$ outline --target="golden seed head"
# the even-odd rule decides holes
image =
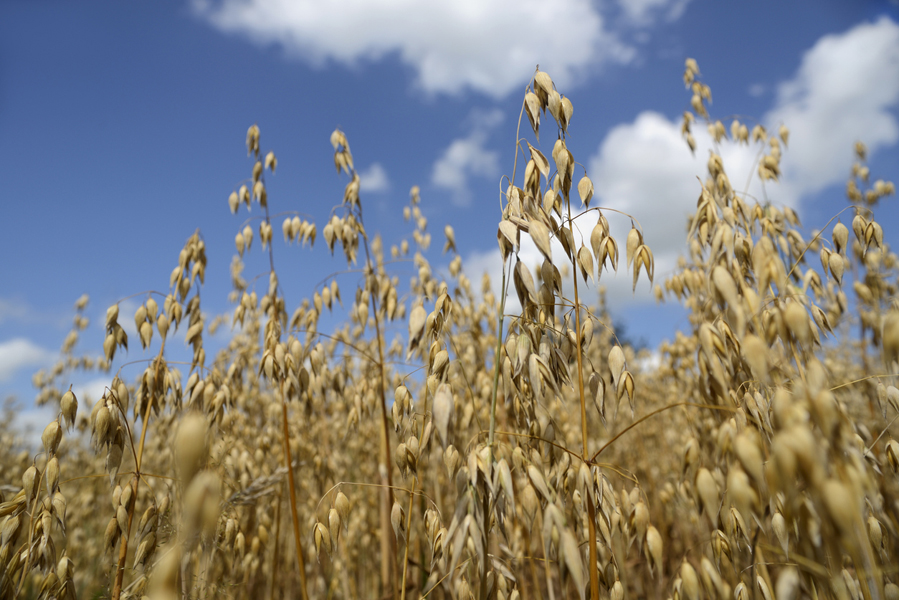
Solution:
[[[54,420],[45,427],[41,437],[43,445],[48,454],[53,455],[55,454],[62,438],[62,428],[60,427],[59,422]]]
[[[67,427],[71,429],[72,425],[74,424],[78,406],[77,398],[70,388],[63,396],[60,402],[60,408]]]

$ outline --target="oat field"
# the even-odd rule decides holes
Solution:
[[[706,128],[716,144],[705,173],[697,173],[695,213],[683,225],[686,251],[672,277],[656,278],[654,253],[635,213],[629,230],[609,229],[608,209],[593,202],[594,185],[565,143],[576,111],[591,111],[589,99],[564,96],[548,73],[537,70],[522,99],[514,163],[506,166],[499,203],[485,202],[505,264],[499,288],[464,266],[451,228],[430,223],[417,186],[397,219],[409,221],[411,236],[390,249],[366,225],[349,132],[333,132],[334,167],[346,185],[327,222],[312,222],[266,188],[279,163],[255,124],[246,135],[247,177],[220,206],[250,217],[236,228],[230,314],[214,319],[202,311],[207,248],[200,232],[169,252],[173,269],[169,281],[149,281],[134,315],[107,308],[103,349],[80,345],[89,298],[79,299],[60,365],[37,376],[37,403],[59,410],[37,441],[0,422],[0,592],[1,598],[314,598],[532,600],[649,598],[743,600],[899,598],[899,311],[896,258],[877,219],[880,202],[894,202],[895,186],[869,172],[861,142],[847,171],[845,210],[807,231],[792,209],[747,196],[730,179],[720,148],[742,144],[758,152],[754,178],[777,186],[782,154],[789,152],[789,122],[772,132],[748,118],[725,123],[711,113],[711,89],[694,60],[686,60],[683,79],[692,110],[683,114],[684,152],[695,150],[694,131]],[[659,302],[683,304],[690,325],[660,347],[638,351],[618,338],[605,307],[585,285],[600,286],[610,270],[652,283]],[[335,276],[306,285],[306,299],[285,298],[280,281],[298,276],[275,268],[278,252],[324,243],[335,257]],[[70,390],[73,373],[100,369],[109,376],[104,397],[89,407]],[[430,245],[442,245],[449,264],[447,278],[424,257]],[[270,271],[245,273],[242,260],[249,252],[267,255]],[[539,265],[519,260],[520,242],[528,236],[543,255]],[[153,350],[149,362],[123,359],[129,344]],[[173,340],[192,349],[188,362],[171,358]],[[214,330],[229,331],[226,344],[203,343]],[[411,280],[393,272],[401,261],[416,267]],[[139,339],[129,339],[121,323],[133,319]]]

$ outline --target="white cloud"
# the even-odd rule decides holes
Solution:
[[[57,415],[58,407],[51,404],[40,407],[32,407],[26,410],[16,411],[13,418],[15,431],[21,434],[26,444],[30,447],[40,447],[40,442],[39,433],[43,431],[50,422],[56,419]]]
[[[768,198],[797,208],[801,199],[845,178],[850,169],[854,140],[863,139],[871,152],[899,141],[899,127],[893,112],[899,103],[899,26],[885,18],[873,24],[861,24],[840,35],[822,37],[803,57],[795,77],[778,87],[775,103],[762,120],[773,133],[783,121],[791,129],[790,144],[783,158],[784,180],[762,188],[756,174],[757,148],[724,143],[719,150],[732,185],[746,198]],[[652,111],[640,113],[632,123],[619,124],[610,131],[587,166],[597,192],[592,204],[612,208],[634,215],[643,227],[644,239],[655,255],[657,283],[676,266],[677,257],[685,252],[686,216],[695,210],[700,185],[697,177],[705,178],[712,141],[702,125],[693,128],[697,144],[695,157],[687,148],[680,133],[680,123]],[[646,285],[641,279],[635,296],[622,259],[618,278],[603,272],[602,283],[608,288],[610,308],[652,301]],[[484,270],[490,275],[494,290],[499,292],[502,264],[498,250],[470,255],[464,266],[471,277],[479,277]],[[606,210],[613,233],[622,249],[630,224],[628,219]],[[540,256],[526,235],[522,235],[521,257],[530,267],[540,263]],[[553,244],[554,256],[565,257],[559,245]],[[517,305],[513,290],[509,303]]]
[[[642,269],[635,291],[633,287],[632,271],[627,269],[624,254],[624,243],[629,226],[629,222],[625,227],[612,225],[612,234],[620,243],[622,255],[619,262],[617,273],[611,269],[601,272],[599,284],[605,289],[608,306],[613,312],[635,303],[645,303],[654,301],[646,274]],[[499,248],[490,251],[472,253],[464,262],[464,269],[474,284],[475,289],[480,290],[481,278],[485,272],[490,278],[492,291],[499,297],[501,290],[503,265]],[[521,245],[517,256],[530,270],[535,282],[544,259],[529,235],[522,233],[520,239]],[[570,262],[561,244],[554,237],[551,242],[553,262],[561,270],[567,265],[567,272],[563,272],[563,294],[568,298],[574,298],[574,292]],[[596,264],[592,278],[585,282],[578,273],[579,301],[588,306],[596,306],[598,302],[598,291],[596,283]],[[659,255],[653,247],[655,255],[656,284],[665,273],[674,270],[677,254]],[[517,314],[521,309],[514,286],[510,283],[505,313]],[[595,222],[594,217],[583,217],[577,222],[583,235],[588,238]],[[575,244],[579,248],[583,239],[576,228]]]
[[[653,250],[657,284],[675,269],[678,257],[686,252],[687,218],[695,209],[701,186],[698,176],[704,178],[712,139],[702,127],[695,127],[693,132],[697,142],[695,155],[690,152],[680,132],[680,125],[655,112],[647,111],[638,115],[634,122],[616,126],[607,135],[596,154],[589,161],[588,170],[593,180],[597,196],[591,204],[611,209],[604,212],[610,224],[612,234],[623,253],[627,234],[631,226],[629,218],[615,211],[632,215],[642,229],[645,243]],[[742,189],[754,170],[755,151],[750,148],[726,144],[720,150],[727,172],[735,188],[754,196],[760,194],[757,181],[747,190]],[[623,258],[619,275],[607,284],[611,306],[628,303],[653,301],[650,293],[639,293],[645,284],[638,284],[638,294],[631,293],[632,280],[624,270]]]
[[[93,406],[93,403],[100,399],[105,392],[107,386],[109,386],[113,378],[111,377],[105,377],[95,378],[73,386],[73,391],[82,407],[89,408]]]
[[[872,153],[882,147],[894,145],[899,139],[899,130],[895,110],[899,104],[899,24],[883,16],[878,22],[860,24],[841,34],[824,36],[804,55],[796,77],[778,86],[776,105],[763,119],[770,129],[785,123],[791,132],[790,144],[783,157],[784,185],[790,194],[797,197],[817,192],[828,186],[846,180],[853,157],[854,141],[862,140]]]
[[[773,134],[782,122],[791,129],[790,144],[783,154],[783,181],[761,187],[756,172],[757,148],[724,143],[719,150],[732,184],[743,197],[773,200],[799,209],[801,199],[844,180],[850,167],[855,139],[862,139],[872,151],[899,141],[899,127],[892,111],[899,105],[899,26],[886,18],[875,23],[858,25],[844,34],[823,37],[806,53],[795,77],[779,86],[776,102],[762,120]],[[643,112],[632,122],[613,127],[588,165],[595,186],[598,204],[634,215],[644,227],[644,238],[655,254],[657,279],[676,264],[677,257],[685,251],[686,216],[694,211],[699,191],[698,177],[706,177],[706,162],[713,142],[702,125],[693,128],[698,147],[693,157],[681,137],[679,123],[653,112]],[[616,239],[623,241],[629,226],[628,219],[606,212]],[[630,286],[621,286],[617,281],[608,285],[612,305],[630,296]],[[636,300],[649,300],[649,295],[637,296]]]
[[[468,119],[472,126],[472,131],[468,136],[452,141],[438,160],[434,163],[431,180],[435,186],[448,190],[452,193],[453,203],[459,206],[467,206],[471,201],[471,194],[468,181],[471,176],[486,178],[498,176],[499,172],[499,152],[485,148],[488,133],[500,123],[503,117],[500,110],[484,111],[475,111]]]
[[[845,179],[851,162],[854,142],[861,138],[872,151],[899,141],[899,126],[892,111],[899,105],[899,26],[886,18],[875,23],[858,25],[844,34],[823,37],[804,55],[796,76],[779,86],[775,103],[762,120],[773,133],[783,121],[791,129],[790,144],[783,157],[784,180],[762,187],[756,174],[757,148],[724,143],[719,150],[732,184],[743,197],[771,200],[798,208],[802,198]],[[652,111],[641,112],[633,122],[621,124],[611,129],[587,165],[597,193],[592,204],[631,214],[638,219],[644,231],[644,241],[652,248],[656,263],[656,283],[675,268],[678,257],[685,253],[686,217],[695,210],[700,184],[697,177],[705,178],[712,140],[702,125],[693,127],[697,145],[695,156],[690,153],[680,133],[680,124]],[[635,295],[631,291],[631,277],[622,260],[618,277],[603,272],[601,283],[607,287],[610,308],[653,301],[642,278]],[[470,256],[465,265],[472,278],[487,270],[498,293],[502,266],[498,249]],[[631,221],[611,211],[604,211],[622,250]],[[522,235],[521,257],[530,268],[541,263],[540,255],[526,234]],[[584,235],[589,235],[593,217],[585,217],[581,225]],[[560,246],[553,243],[554,256],[564,257]],[[509,303],[517,306],[513,291]]]
[[[366,169],[358,173],[360,178],[360,190],[363,192],[369,192],[374,193],[386,191],[390,188],[390,182],[386,171],[381,164],[376,162],[371,165]]]
[[[607,135],[596,154],[588,161],[588,169],[596,191],[591,207],[601,206],[610,224],[611,233],[618,243],[621,255],[617,272],[604,270],[599,282],[605,288],[609,308],[615,312],[631,305],[655,302],[647,278],[642,272],[634,292],[632,273],[626,266],[625,245],[631,222],[624,212],[635,217],[644,234],[644,241],[653,251],[655,263],[655,283],[661,283],[666,275],[674,271],[679,256],[684,253],[688,216],[695,208],[700,189],[697,177],[705,172],[711,138],[698,127],[694,133],[698,146],[694,157],[680,134],[680,126],[659,113],[645,111],[632,122],[616,126]],[[480,277],[485,270],[490,276],[494,292],[499,293],[502,265],[499,249],[471,255],[464,265],[470,277]],[[734,182],[745,181],[753,165],[754,154],[744,147],[723,152],[725,163]],[[530,269],[540,266],[542,257],[528,235],[522,234],[519,256]],[[577,220],[580,233],[588,239],[597,218],[595,211]],[[597,298],[596,285],[579,285],[583,303],[594,304]],[[554,238],[552,248],[557,265],[568,260],[561,246]],[[520,310],[514,290],[510,287],[509,312]],[[564,281],[564,293],[570,298],[574,296],[570,273]],[[580,247],[581,235],[575,235],[576,246]]]
[[[679,250],[684,243],[687,216],[695,207],[701,184],[695,177],[702,173],[703,165],[701,149],[693,157],[681,136],[679,126],[660,114],[646,111],[640,114],[633,123],[618,125],[609,132],[599,148],[598,154],[591,159],[588,167],[599,201],[599,205],[627,213],[637,218],[643,226],[645,240],[655,250],[659,245],[672,250]],[[629,220],[607,210],[606,215],[612,225],[613,237],[617,237],[614,225],[623,225],[629,229]]]
[[[639,372],[646,373],[655,373],[662,364],[662,354],[656,350],[651,350],[636,356],[635,365]]]
[[[44,366],[55,358],[56,353],[50,350],[42,348],[26,338],[15,338],[0,343],[0,382],[7,382],[21,369],[31,368]]]
[[[493,0],[458,0],[454,2],[422,2],[415,0],[342,0],[334,3],[311,0],[192,0],[195,12],[221,31],[243,35],[260,44],[276,44],[310,64],[321,67],[331,61],[350,66],[395,55],[416,72],[416,85],[428,93],[456,93],[469,89],[499,98],[521,87],[529,79],[538,63],[562,86],[566,88],[587,71],[605,62],[628,63],[635,53],[607,29],[596,3],[590,0]],[[675,0],[672,7],[687,3]]]
[[[432,176],[432,183],[437,186],[452,191],[453,202],[457,205],[462,206],[468,205],[471,200],[471,193],[468,186],[468,179],[470,175],[485,177],[495,176],[499,171],[498,152],[487,150],[484,146],[486,136],[481,132],[474,132],[467,137],[454,140],[434,164]]]

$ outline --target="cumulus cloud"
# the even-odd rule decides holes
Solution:
[[[724,143],[719,150],[732,184],[743,197],[765,199],[800,209],[802,199],[844,180],[851,164],[854,142],[861,138],[872,152],[899,142],[899,127],[894,112],[899,103],[899,25],[885,18],[873,23],[863,23],[842,34],[825,36],[804,54],[796,76],[778,86],[774,104],[761,120],[772,133],[784,122],[792,132],[783,160],[784,180],[762,186],[756,174],[757,148]],[[676,267],[677,258],[684,253],[687,216],[694,211],[701,186],[697,177],[705,177],[712,139],[701,125],[693,129],[697,144],[695,155],[690,153],[680,134],[680,123],[654,111],[641,112],[633,122],[613,126],[587,165],[597,193],[592,203],[636,216],[643,229],[645,241],[655,254],[657,282]],[[616,277],[603,273],[602,282],[608,288],[610,307],[652,301],[645,282],[638,285],[637,293],[632,295],[630,274],[621,273]],[[502,265],[498,249],[470,256],[465,266],[473,276],[487,270],[498,292]],[[631,221],[623,215],[606,210],[613,234],[622,248]],[[539,264],[539,253],[522,234],[522,258],[528,265]],[[554,246],[554,252],[563,257],[560,246]]]
[[[502,97],[519,88],[532,74],[536,63],[551,74],[565,88],[589,70],[605,62],[626,63],[633,59],[634,51],[607,29],[597,4],[589,0],[494,0],[458,0],[454,2],[421,2],[414,0],[343,0],[334,4],[312,0],[193,0],[194,12],[221,31],[243,35],[260,44],[279,44],[289,54],[318,67],[332,61],[349,66],[394,55],[416,72],[416,85],[428,93],[456,93],[469,89],[494,97]],[[644,0],[641,4],[659,4],[657,0]],[[673,5],[686,4],[681,0],[674,0]]]
[[[47,425],[57,417],[58,406],[46,405],[41,407],[32,407],[25,410],[15,412],[13,417],[15,430],[20,433],[26,434],[24,437],[24,442],[30,446],[40,447],[40,438],[33,435],[42,432]]]
[[[775,106],[763,119],[771,128],[783,123],[791,129],[790,145],[783,158],[784,184],[793,196],[799,197],[817,192],[846,178],[853,158],[854,141],[862,140],[872,153],[883,147],[894,145],[899,139],[899,126],[895,113],[899,100],[899,24],[884,17],[873,23],[862,23],[844,33],[824,36],[804,54],[796,76],[778,86]]]
[[[611,129],[587,165],[596,191],[590,206],[601,206],[610,224],[611,233],[618,242],[621,254],[618,271],[603,271],[599,282],[605,289],[609,308],[614,311],[636,304],[655,302],[647,277],[642,273],[634,292],[632,273],[627,267],[624,254],[626,238],[631,226],[631,214],[655,256],[655,284],[675,270],[678,257],[684,253],[688,218],[695,208],[701,185],[698,179],[705,171],[712,140],[704,130],[696,128],[697,149],[695,155],[690,152],[680,133],[680,125],[659,113],[646,110],[631,123],[623,123]],[[723,158],[734,184],[748,180],[754,167],[755,153],[744,147],[727,147],[722,149]],[[501,279],[502,260],[498,249],[471,255],[464,265],[472,277],[487,272],[497,294]],[[542,263],[542,257],[528,235],[522,233],[519,257],[532,269]],[[579,219],[575,239],[578,248],[584,236],[589,247],[589,237],[597,217],[591,213]],[[589,304],[597,300],[596,284],[581,286],[582,299]],[[562,246],[554,239],[552,244],[553,256],[567,262]],[[570,275],[564,282],[564,291],[568,297],[574,297]],[[520,309],[513,292],[509,299],[511,311]],[[759,193],[754,185],[748,192]]]
[[[22,369],[41,367],[52,361],[57,353],[41,347],[26,338],[16,338],[0,342],[0,382],[7,382]]]
[[[852,160],[854,141],[863,139],[871,152],[899,141],[899,128],[893,112],[899,104],[899,25],[885,18],[873,23],[863,23],[842,34],[825,36],[804,54],[796,75],[778,86],[774,104],[761,120],[772,133],[784,122],[792,132],[782,163],[783,181],[762,187],[756,174],[757,148],[724,143],[719,150],[733,186],[746,198],[765,198],[799,209],[803,199],[845,179]],[[663,263],[673,267],[684,250],[686,215],[694,211],[699,189],[698,176],[704,177],[712,141],[703,127],[693,128],[697,143],[695,157],[688,152],[681,137],[679,123],[658,113],[643,112],[633,122],[613,127],[588,165],[600,204],[640,217],[645,239],[656,255],[658,274]],[[608,214],[614,232],[629,227],[626,219]]]
[[[647,111],[640,114],[634,122],[616,126],[607,134],[597,153],[590,161],[588,169],[593,180],[600,205],[635,216],[644,229],[644,238],[657,253],[661,247],[677,251],[683,245],[687,216],[695,206],[701,185],[695,176],[702,174],[703,165],[701,149],[693,157],[681,136],[679,126],[659,113]],[[629,229],[629,219],[617,213],[607,210],[606,215],[613,229],[613,235],[626,235],[627,231],[621,232],[621,225]]]
[[[386,171],[381,164],[376,162],[371,165],[366,169],[359,172],[360,182],[360,190],[363,192],[370,192],[374,193],[387,191],[390,187],[390,182]]]
[[[471,125],[471,132],[465,137],[453,140],[433,165],[431,181],[436,187],[451,191],[453,203],[459,206],[467,206],[471,201],[471,193],[469,187],[469,177],[489,178],[497,176],[499,172],[499,152],[485,148],[488,133],[502,121],[503,116],[500,110],[485,111],[476,111],[468,119]]]
[[[633,287],[632,271],[626,269],[626,260],[624,256],[624,242],[628,230],[620,227],[611,232],[616,239],[621,241],[621,255],[617,274],[613,269],[603,270],[597,283],[595,262],[593,276],[584,281],[579,274],[579,295],[581,302],[588,306],[596,306],[599,300],[599,285],[604,289],[609,308],[615,311],[635,302],[648,302],[653,300],[647,275],[642,269],[635,291]],[[475,285],[475,289],[480,290],[480,279],[485,272],[490,278],[492,291],[498,296],[500,292],[503,265],[500,251],[496,250],[472,253],[464,262],[464,267]],[[536,278],[544,259],[529,235],[522,233],[518,257],[531,271],[532,276]],[[568,298],[574,298],[574,292],[570,262],[561,244],[553,237],[551,244],[553,260],[560,270],[568,268],[567,274],[563,273],[563,294]],[[673,270],[677,257],[669,255],[655,258],[656,283],[664,272]],[[506,313],[518,313],[521,309],[514,287],[510,283],[506,307]],[[579,248],[582,242],[589,246],[589,236],[593,223],[580,221],[581,228],[587,223],[587,228],[575,233],[575,246]]]
[[[680,132],[680,124],[658,113],[647,111],[638,115],[634,122],[616,126],[610,131],[589,163],[588,170],[594,181],[599,205],[614,210],[605,212],[616,240],[624,240],[630,226],[630,219],[621,212],[634,216],[643,231],[645,242],[652,248],[660,281],[665,273],[673,270],[679,256],[685,253],[688,217],[695,209],[701,186],[699,176],[704,178],[713,141],[703,127],[693,128],[697,144],[695,155],[690,152]],[[756,149],[727,143],[718,149],[733,186],[745,197],[761,197],[763,193],[757,177],[753,177],[756,167]],[[617,291],[618,300],[624,300],[619,283],[611,288]]]
[[[634,292],[632,274],[627,268],[624,255],[626,238],[631,226],[631,219],[623,213],[634,216],[654,254],[656,283],[661,282],[666,274],[673,272],[678,258],[684,251],[688,216],[695,208],[701,187],[696,177],[704,172],[711,140],[702,130],[695,131],[699,146],[695,156],[691,154],[680,133],[680,125],[657,113],[648,111],[640,114],[634,122],[616,126],[607,135],[596,154],[587,164],[597,193],[590,205],[611,209],[604,211],[622,254],[618,271],[603,271],[600,280],[612,311],[637,303],[654,302],[647,278],[642,273]],[[473,278],[486,271],[490,276],[495,291],[499,292],[502,264],[500,253],[496,250],[471,255],[464,265]],[[754,155],[744,148],[725,154],[725,162],[735,181],[743,181],[753,167]],[[542,257],[528,235],[522,233],[519,257],[532,269],[542,263]],[[596,221],[595,212],[578,219],[575,241],[579,247],[583,237],[588,238]],[[580,288],[588,305],[597,299],[596,284]],[[561,245],[553,240],[553,256],[563,261],[567,260]],[[574,297],[570,275],[563,284],[566,295]],[[514,294],[510,297],[511,309],[519,309]]]

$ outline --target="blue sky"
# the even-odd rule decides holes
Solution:
[[[495,237],[500,177],[512,171],[515,129],[523,91],[538,62],[575,106],[568,146],[594,179],[599,204],[629,210],[640,220],[656,257],[659,282],[681,249],[683,215],[696,203],[696,175],[703,175],[709,144],[700,131],[695,159],[679,137],[680,115],[690,104],[681,80],[684,58],[694,57],[713,93],[712,115],[728,123],[734,114],[775,127],[784,121],[794,132],[784,158],[785,181],[766,189],[770,200],[796,207],[808,228],[819,227],[846,205],[843,190],[856,138],[869,144],[874,178],[899,180],[899,6],[896,2],[653,0],[468,1],[454,3],[372,0],[317,2],[277,0],[72,2],[5,0],[0,6],[0,161],[5,195],[0,275],[0,393],[29,403],[31,373],[52,363],[68,329],[76,298],[89,293],[92,323],[81,344],[100,354],[103,316],[110,303],[148,289],[164,291],[184,241],[199,227],[210,256],[203,305],[210,315],[228,311],[229,269],[235,238],[248,213],[230,214],[227,196],[251,172],[243,141],[248,125],[259,123],[263,149],[276,151],[279,171],[267,181],[272,212],[295,210],[313,216],[321,231],[347,180],[335,175],[328,138],[337,125],[347,133],[362,180],[367,231],[382,233],[388,246],[412,231],[401,216],[411,185],[421,185],[423,208],[433,237],[431,263],[444,268],[449,259],[441,256],[443,224],[452,224],[468,275],[477,283],[482,270],[499,273]],[[677,306],[656,307],[642,281],[635,296],[625,281],[608,283],[614,316],[626,322],[630,335],[655,343],[687,324]],[[312,286],[343,266],[340,256],[332,260],[320,238],[314,250],[283,245],[276,219],[275,252],[290,307],[312,292]],[[733,181],[752,168],[746,149],[723,151]],[[257,242],[244,270],[249,277],[267,269]],[[897,223],[894,197],[880,208],[881,223]],[[89,390],[108,377],[84,376],[75,383]],[[414,275],[412,265],[396,265],[403,280]],[[625,236],[628,224],[613,221],[613,235]],[[143,357],[135,338],[127,361]],[[356,276],[345,275],[340,285],[351,290]],[[545,126],[544,151],[555,135]]]

